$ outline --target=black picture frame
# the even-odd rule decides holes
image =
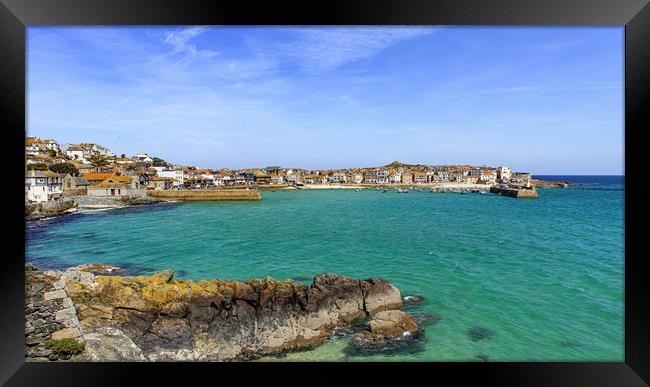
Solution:
[[[649,214],[647,175],[640,170],[644,167],[643,117],[650,108],[650,8],[647,0],[536,0],[451,0],[441,1],[423,0],[313,1],[296,3],[261,1],[177,0],[156,2],[149,0],[0,0],[0,126],[4,140],[1,154],[6,178],[0,196],[4,205],[3,220],[4,226],[0,275],[0,380],[8,385],[102,385],[135,384],[144,379],[148,385],[167,384],[194,376],[206,376],[218,382],[230,374],[251,385],[254,378],[293,383],[291,377],[297,377],[309,384],[334,383],[338,381],[366,383],[392,375],[407,381],[417,376],[437,382],[442,377],[459,383],[470,379],[485,385],[535,385],[642,386],[650,382],[650,308],[647,272],[642,269],[645,260],[643,218]],[[24,170],[24,152],[26,107],[25,72],[26,27],[36,25],[146,25],[221,25],[225,24],[284,25],[331,24],[350,25],[383,24],[470,25],[625,25],[625,361],[618,363],[587,362],[505,363],[249,363],[25,363],[24,322],[24,193],[20,188]]]

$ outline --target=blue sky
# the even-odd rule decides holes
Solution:
[[[98,142],[119,154],[145,151],[174,163],[212,168],[262,167],[269,165],[312,168],[339,168],[383,165],[396,160],[409,163],[503,165],[539,174],[624,174],[624,31],[622,27],[470,27],[169,27],[29,27],[28,32],[28,134],[55,139],[61,143]]]

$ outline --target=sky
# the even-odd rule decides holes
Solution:
[[[396,160],[406,163],[438,164],[507,165],[516,170],[542,174],[624,174],[624,27],[225,27],[221,26],[93,27],[29,27],[27,35],[27,135],[56,139],[60,144],[90,142],[105,145],[118,155],[145,152],[173,163],[211,168],[247,168],[273,165],[319,169],[381,166]]]

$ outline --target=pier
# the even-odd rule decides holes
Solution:
[[[501,195],[516,198],[538,198],[538,193],[534,187],[528,188],[502,187],[498,186],[494,186],[490,188],[490,192]]]
[[[165,200],[196,201],[252,201],[261,200],[262,196],[260,192],[256,190],[246,189],[197,189],[195,190],[157,190],[147,191],[147,195],[153,197]]]

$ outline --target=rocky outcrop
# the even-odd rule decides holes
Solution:
[[[571,183],[567,181],[551,181],[532,179],[532,184],[537,188],[565,188],[570,187]]]
[[[76,212],[76,203],[72,200],[65,200],[61,201],[54,201],[42,203],[25,204],[25,217],[27,221],[37,220],[54,217],[71,213]]]
[[[53,278],[63,282],[63,290],[70,300],[79,324],[80,339],[85,341],[87,350],[77,359],[98,361],[217,360],[247,359],[292,350],[310,348],[324,341],[338,330],[369,316],[380,316],[387,311],[403,306],[399,290],[383,279],[358,280],[334,274],[317,274],[310,286],[289,280],[279,281],[268,278],[260,280],[234,281],[215,279],[196,281],[175,279],[171,270],[159,271],[150,276],[114,276],[93,274],[91,268],[71,268],[64,272],[51,272]],[[43,272],[32,270],[43,280],[51,277]],[[48,335],[60,330],[58,326],[50,328]],[[40,339],[48,338],[46,333]]]

